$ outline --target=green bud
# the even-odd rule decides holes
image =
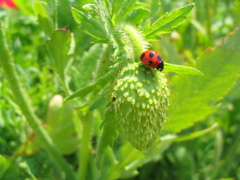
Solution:
[[[165,74],[155,70],[148,68],[141,64],[137,63],[132,63],[125,66],[122,70],[118,75],[111,91],[111,96],[115,97],[115,101],[110,105],[110,117],[113,121],[114,125],[117,129],[120,136],[131,143],[133,147],[139,150],[145,150],[149,149],[161,130],[164,122],[166,118],[166,111],[168,107],[169,103],[169,97],[170,91],[168,87],[167,79]]]

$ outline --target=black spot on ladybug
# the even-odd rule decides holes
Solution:
[[[158,54],[157,59],[160,61],[162,61],[162,57],[159,55]]]
[[[161,62],[156,69],[160,71],[162,71],[164,68],[164,62],[162,60]]]
[[[140,59],[143,59],[145,57],[145,53],[142,53]]]
[[[149,61],[148,64],[149,65],[151,66],[153,63],[152,61]]]
[[[154,52],[150,52],[149,55],[150,59],[151,58],[154,56]]]

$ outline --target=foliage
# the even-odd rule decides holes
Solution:
[[[239,97],[240,83],[239,79],[240,39],[239,19],[240,13],[238,0],[233,1],[216,0],[208,1],[130,0],[117,1],[113,0],[91,0],[77,1],[37,0],[31,1],[15,0],[17,8],[10,9],[4,8],[0,9],[0,136],[0,179],[143,179],[240,179],[239,162],[239,139]],[[161,53],[164,58],[164,68],[162,72],[146,67],[139,59],[141,52],[149,48]]]

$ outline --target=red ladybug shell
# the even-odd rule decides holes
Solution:
[[[141,54],[140,59],[145,65],[151,68],[155,68],[160,71],[162,71],[164,68],[164,64],[162,56],[156,52],[151,50],[146,50],[148,51],[145,51]]]

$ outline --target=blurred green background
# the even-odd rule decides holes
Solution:
[[[177,142],[170,145],[164,152],[160,152],[161,157],[154,161],[149,162],[138,169],[140,174],[128,179],[137,179],[141,180],[150,179],[156,180],[161,179],[167,180],[178,179],[211,180],[215,179],[228,180],[233,180],[240,179],[240,94],[240,81],[238,80],[235,87],[217,104],[218,110],[203,121],[186,130],[180,132],[180,135],[207,128],[215,122],[219,125],[215,130],[208,134],[195,139],[183,142]],[[49,101],[57,94],[65,95],[57,76],[49,66],[50,59],[45,45],[47,38],[38,22],[36,20],[33,9],[33,1],[16,0],[18,7],[14,8],[0,8],[0,19],[3,23],[7,39],[19,76],[32,100],[35,112],[43,120],[43,124],[47,123],[47,114]],[[154,50],[161,53],[166,61],[171,63],[193,65],[196,63],[198,56],[205,52],[208,48],[212,48],[220,42],[238,26],[240,25],[240,0],[200,0],[196,1],[188,0],[177,1],[171,0],[161,0],[161,5],[158,11],[162,14],[166,13],[190,3],[196,3],[194,8],[188,19],[171,34],[163,35],[161,40],[152,42]],[[19,179],[58,179],[57,170],[47,156],[44,150],[29,150],[20,147],[26,147],[34,137],[30,128],[15,102],[8,84],[4,79],[4,74],[0,70],[0,155],[7,157],[12,157],[12,161],[17,162],[8,170],[14,172],[8,175],[8,179],[14,178]],[[78,26],[71,13],[71,6],[78,8],[82,7],[84,4],[93,2],[89,0],[75,1],[59,0],[57,25],[60,29],[68,25],[70,30],[74,35],[75,45],[73,66],[77,67],[81,59],[83,53],[91,47],[94,39],[77,28]],[[73,91],[77,90],[81,85],[77,78],[82,74],[73,68],[67,73],[72,79],[67,79]],[[94,130],[91,144],[96,145],[97,136],[100,132],[99,127],[101,119],[97,113],[94,123]],[[70,151],[65,154],[65,158],[75,167],[77,167],[76,153]],[[150,0],[143,0],[140,2],[150,3]]]

